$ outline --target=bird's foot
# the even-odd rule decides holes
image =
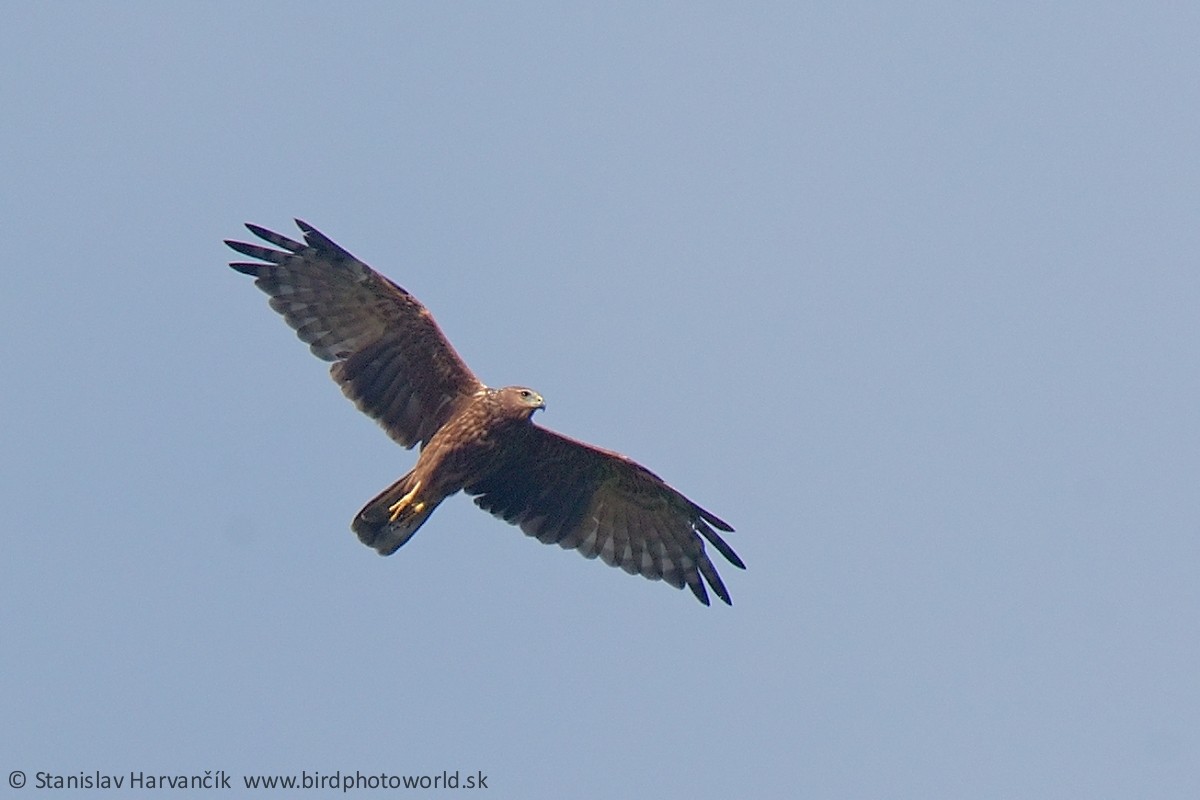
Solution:
[[[389,522],[394,523],[402,516],[407,516],[413,514],[420,513],[425,506],[425,502],[421,501],[414,503],[412,502],[421,485],[419,481],[414,487],[387,510],[390,512]]]

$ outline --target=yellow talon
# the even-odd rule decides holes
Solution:
[[[408,504],[412,501],[420,487],[419,481],[412,489],[389,508],[390,516],[389,522],[394,523],[405,511]],[[422,501],[413,505],[413,512],[418,513],[425,507],[425,503]]]

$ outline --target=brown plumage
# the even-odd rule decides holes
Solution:
[[[460,490],[474,496],[476,504],[545,543],[556,543],[636,574],[690,589],[703,604],[709,604],[705,583],[728,605],[731,599],[705,549],[705,539],[734,566],[745,568],[741,560],[715,530],[733,531],[729,525],[682,495],[648,470],[625,456],[580,442],[534,424],[531,416],[545,405],[540,395],[526,387],[489,388],[476,378],[443,335],[427,309],[409,293],[362,262],[299,219],[304,244],[250,223],[248,230],[281,250],[226,239],[227,246],[259,262],[231,262],[230,267],[251,276],[315,355],[333,363],[330,374],[359,409],[378,421],[391,437],[406,448],[421,445],[418,461],[410,472],[367,504],[351,523],[360,540],[387,556],[413,536],[441,501]]]

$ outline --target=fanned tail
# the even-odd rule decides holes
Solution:
[[[440,498],[433,501],[422,498],[420,494],[420,484],[410,472],[371,500],[356,516],[351,527],[361,541],[384,555],[392,554],[409,540],[427,519],[440,502]]]

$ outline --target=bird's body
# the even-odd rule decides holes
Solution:
[[[234,262],[232,268],[255,277],[257,285],[271,296],[271,306],[282,315],[319,358],[334,362],[330,373],[346,395],[403,446],[422,448],[414,469],[363,507],[351,525],[362,541],[387,556],[406,543],[444,499],[462,490],[474,496],[476,504],[543,542],[576,549],[586,556],[680,588],[686,585],[707,606],[706,582],[726,604],[731,600],[704,548],[705,539],[739,569],[745,566],[713,528],[731,532],[731,527],[625,456],[580,442],[534,424],[531,416],[546,405],[538,393],[525,387],[489,388],[476,378],[445,338],[426,308],[408,293],[303,222],[297,221],[306,238],[304,244],[252,224],[246,227],[281,250],[227,240],[229,246],[261,263]]]
[[[540,396],[523,387],[510,387],[501,390],[479,389],[457,414],[438,430],[421,450],[418,460],[411,471],[365,506],[355,518],[352,528],[363,542],[384,555],[390,555],[412,536],[442,500],[466,488],[470,482],[492,475],[503,466],[502,455],[513,440],[522,435],[522,428],[531,425],[532,412],[545,406]]]

